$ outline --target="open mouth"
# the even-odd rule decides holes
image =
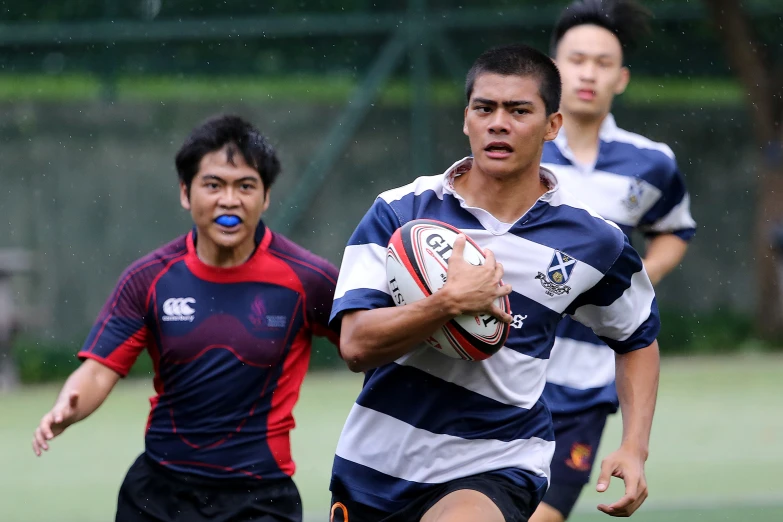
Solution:
[[[579,99],[586,101],[591,101],[595,98],[596,94],[594,90],[588,89],[581,89],[577,91],[577,95]]]
[[[219,225],[226,228],[233,228],[239,226],[242,222],[241,218],[235,215],[221,215],[214,220]]]
[[[513,152],[513,148],[508,144],[504,142],[493,142],[488,145],[484,149],[488,157],[496,159],[504,158],[510,156]]]

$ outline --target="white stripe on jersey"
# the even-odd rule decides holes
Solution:
[[[476,241],[481,247],[490,249],[503,264],[504,271],[503,282],[512,285],[512,290],[558,313],[562,314],[571,303],[574,297],[591,288],[601,280],[603,274],[583,260],[578,258],[567,284],[571,287],[571,292],[550,296],[541,291],[541,283],[535,279],[536,274],[535,269],[544,272],[552,260],[554,249],[512,234],[497,236],[485,230],[477,229],[463,229],[464,233]],[[573,256],[573,254],[566,251],[564,253]]]
[[[378,197],[389,203],[399,200],[406,196],[412,195],[417,196],[429,190],[433,191],[439,199],[443,199],[443,175],[436,175],[434,176],[423,176],[416,179],[408,185],[388,190],[380,194]]]
[[[601,139],[605,141],[615,141],[632,145],[640,149],[644,149],[655,150],[661,152],[670,158],[674,159],[674,154],[670,147],[663,143],[657,142],[638,134],[617,127],[616,123],[613,116],[609,115],[606,119],[605,123],[611,123],[611,125],[607,125],[604,131],[601,135]]]
[[[397,478],[419,483],[442,483],[484,472],[508,468],[517,468],[529,470],[539,476],[549,476],[549,463],[553,455],[555,443],[536,438],[507,441],[484,439],[469,440],[419,429],[382,413],[354,404],[337,447],[336,454],[342,458]]]
[[[682,201],[677,205],[666,215],[655,223],[650,227],[645,227],[646,230],[665,233],[674,230],[678,230],[696,227],[696,222],[692,217],[689,209],[690,203],[690,196],[686,193]]]
[[[612,349],[605,345],[598,345],[567,338],[557,338],[553,346],[547,371],[546,381],[554,384],[582,390],[603,387],[611,384],[615,378],[615,355]]]
[[[621,297],[605,308],[593,305],[585,305],[577,308],[573,315],[574,319],[589,327],[598,335],[621,341],[625,340],[633,334],[647,319],[650,315],[653,300],[655,296],[653,287],[645,271],[641,271],[632,275],[631,284]],[[631,314],[635,310],[637,314]]]
[[[658,202],[662,195],[661,191],[653,185],[641,179],[614,173],[596,170],[586,174],[575,167],[548,163],[541,163],[544,167],[556,173],[562,188],[584,202],[604,218],[625,226],[635,227],[643,216]],[[635,183],[639,183],[641,200],[632,208],[625,207],[621,203]]]
[[[481,395],[495,400],[501,403],[531,410],[536,403],[545,385],[545,372],[547,361],[522,354],[507,348],[502,349],[489,359],[467,364],[463,361],[445,357],[429,347],[424,347],[408,354],[397,360],[398,364],[414,367],[427,373]]]
[[[376,290],[389,294],[385,268],[387,248],[374,244],[346,246],[335,292],[335,300],[343,297],[347,291],[360,288]]]

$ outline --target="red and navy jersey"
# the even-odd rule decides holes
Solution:
[[[204,264],[196,255],[194,230],[128,266],[105,304],[78,357],[95,359],[125,377],[139,355],[146,347],[154,363],[156,396],[150,399],[151,407],[145,438],[145,451],[152,459],[174,470],[218,478],[249,477],[263,480],[294,475],[295,466],[290,453],[289,432],[295,426],[292,412],[309,363],[312,335],[325,336],[337,345],[338,335],[327,328],[337,275],[336,267],[260,224],[256,236],[257,248],[246,263],[226,269]]]

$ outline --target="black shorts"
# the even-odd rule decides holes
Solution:
[[[302,508],[298,490],[291,478],[258,482],[240,479],[218,480],[168,470],[142,454],[130,468],[120,488],[115,522],[302,522]]]
[[[414,500],[402,509],[394,512],[388,512],[349,500],[346,494],[333,493],[329,522],[418,522],[430,508],[450,493],[461,490],[473,490],[484,494],[496,504],[504,516],[506,522],[527,522],[535,508],[531,493],[499,474],[485,473],[456,480],[433,487],[430,491]]]
[[[556,446],[551,466],[550,485],[542,501],[558,510],[565,518],[569,516],[585,484],[589,482],[595,459],[608,415],[614,412],[614,408],[608,405],[600,405],[582,412],[563,414],[553,414],[553,418]]]

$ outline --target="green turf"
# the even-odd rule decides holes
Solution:
[[[353,95],[361,78],[333,75],[321,76],[297,75],[293,76],[234,77],[120,76],[114,79],[114,96],[119,100],[158,102],[222,102],[227,103],[268,101],[343,104]],[[621,100],[628,105],[661,105],[672,104],[705,106],[710,105],[736,105],[743,102],[742,90],[736,81],[715,78],[687,79],[635,77]],[[38,74],[7,74],[0,74],[0,101],[40,100],[45,101],[87,101],[100,99],[105,93],[101,77],[96,76],[68,74],[54,76]],[[382,88],[378,103],[382,105],[408,105],[411,99],[410,82],[396,78]],[[435,104],[458,104],[463,102],[462,86],[452,81],[436,80],[432,82],[431,102]]]
[[[664,364],[659,400],[647,472],[652,496],[634,519],[640,522],[701,522],[738,521],[777,522],[783,519],[783,417],[779,406],[783,390],[780,379],[783,358],[770,356],[736,358],[668,359]],[[30,449],[31,433],[41,414],[51,405],[58,388],[50,386],[32,387],[0,399],[0,520],[12,522],[101,522],[111,520],[117,489],[127,468],[142,448],[142,437],[151,389],[149,383],[121,382],[106,404],[92,418],[68,430],[43,457],[37,460]],[[339,431],[361,383],[361,377],[346,371],[308,375],[296,413],[298,424],[293,437],[293,452],[299,467],[295,478],[301,490],[309,522],[323,521],[329,495],[327,488],[332,456]],[[620,488],[614,483],[607,494],[594,493],[594,479],[577,507],[573,520],[588,522],[610,519],[595,510],[597,503],[620,498]],[[611,420],[599,458],[616,445],[619,435],[619,415]]]

